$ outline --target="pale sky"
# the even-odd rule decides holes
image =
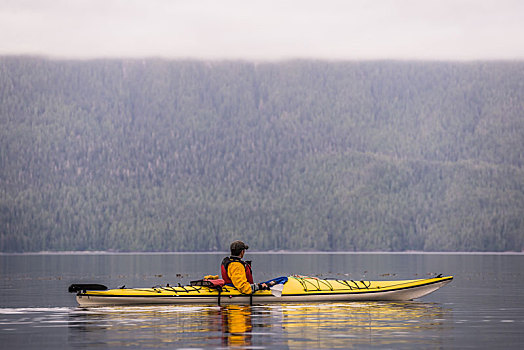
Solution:
[[[524,0],[266,0],[260,1],[236,0],[0,0],[0,55],[25,54],[67,58],[142,57],[261,60],[275,60],[301,58],[344,60],[379,59],[458,60],[524,59]]]

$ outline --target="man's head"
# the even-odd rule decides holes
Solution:
[[[233,256],[240,256],[242,251],[247,250],[249,247],[243,242],[238,240],[233,242],[232,241],[230,248],[232,257]]]

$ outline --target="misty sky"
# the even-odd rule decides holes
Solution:
[[[270,60],[300,58],[335,59],[407,59],[442,60],[524,59],[524,1],[518,0],[301,0],[268,0],[260,1],[238,0],[6,0],[0,0],[0,54],[27,54],[71,58],[119,57],[147,57]]]

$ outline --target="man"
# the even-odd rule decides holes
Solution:
[[[265,283],[257,284],[254,283],[252,274],[251,263],[242,260],[246,250],[249,248],[243,241],[235,241],[230,245],[231,256],[224,258],[222,262],[221,269],[222,277],[226,284],[231,284],[243,294],[251,294],[261,289],[270,289]]]

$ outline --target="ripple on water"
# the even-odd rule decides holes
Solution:
[[[74,309],[72,308],[54,307],[56,308],[0,308],[0,315],[8,315],[21,314],[44,313],[66,313],[68,314]]]

